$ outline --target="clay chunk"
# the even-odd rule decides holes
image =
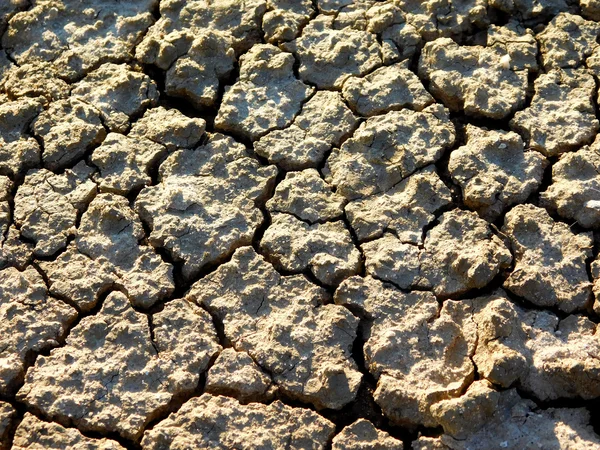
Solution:
[[[16,14],[11,18],[7,31],[2,38],[2,46],[19,65],[30,63],[49,62],[58,70],[61,76],[73,80],[84,75],[99,64],[110,61],[123,62],[131,59],[134,48],[153,21],[152,10],[157,3],[156,0],[143,0],[125,4],[108,0],[93,1],[65,0],[51,0],[37,3],[27,10]]]
[[[555,408],[541,409],[533,401],[521,399],[514,388],[501,392],[497,391],[486,382],[482,380],[474,383],[460,399],[440,403],[440,413],[446,415],[448,420],[443,428],[449,428],[455,433],[459,432],[458,437],[447,431],[438,438],[422,437],[412,443],[412,448],[416,450],[467,450],[475,448],[520,449],[540,448],[551,449],[573,448],[591,450],[600,448],[600,441],[590,425],[590,413],[584,408]]]
[[[216,395],[227,395],[246,402],[253,401],[267,400],[273,396],[272,382],[270,378],[252,359],[246,352],[238,352],[231,348],[223,350],[217,358],[214,364],[208,372],[205,387],[206,392]]]
[[[95,149],[91,156],[91,163],[98,168],[98,173],[94,177],[101,192],[110,192],[122,195],[126,195],[133,190],[140,189],[151,183],[151,178],[149,174],[150,169],[160,161],[167,153],[166,147],[144,138],[131,137],[116,133],[109,133],[101,145]]]
[[[537,38],[540,43],[540,50],[544,68],[548,70],[554,68],[560,67],[565,68],[574,68],[584,64],[587,57],[591,55],[598,46],[597,39],[600,34],[600,24],[592,21],[587,21],[579,16],[567,13],[560,13],[555,17],[542,32],[537,35]]]
[[[350,77],[343,83],[342,92],[344,97],[355,112],[362,116],[371,116],[405,108],[420,111],[435,101],[427,91],[416,75],[407,68],[405,63],[399,63],[394,65],[380,68],[362,78],[358,77]]]
[[[403,450],[403,442],[392,437],[387,433],[378,429],[369,421],[365,419],[359,419],[352,424],[344,428],[339,434],[334,437],[332,447],[333,450],[362,450],[366,449],[377,450]]]
[[[27,131],[31,123],[40,113],[43,109],[43,102],[40,98],[32,99],[27,97],[14,101],[0,102],[0,174],[7,175],[14,175],[35,167],[39,167],[41,161],[39,144],[34,138],[28,135]]]
[[[205,119],[188,117],[176,109],[167,109],[161,106],[156,108],[152,108],[146,111],[142,117],[134,123],[128,136],[148,139],[156,143],[164,146],[170,151],[182,148],[194,148],[199,144],[204,135],[206,127],[206,123]]]
[[[419,169],[438,160],[444,151],[454,143],[455,131],[447,110],[440,105],[432,105],[419,112],[408,110],[392,111],[384,115],[369,118],[361,125],[351,138],[344,142],[340,149],[334,149],[328,159],[326,167],[329,174],[328,181],[336,188],[336,192],[351,200],[386,191]]]
[[[505,58],[500,62],[505,66],[508,61],[510,67],[516,70],[522,70],[526,69],[531,72],[536,72],[539,70],[537,58],[538,56],[538,45],[533,31],[513,17],[505,26],[491,25],[487,28],[486,39],[486,46],[499,56]]]
[[[600,155],[596,147],[592,146],[591,148],[587,146],[576,152],[564,154],[552,168],[552,184],[540,196],[542,204],[554,211],[564,218],[576,220],[578,224],[586,228],[595,228],[600,226],[600,210],[598,200],[600,196]]]
[[[275,130],[265,135],[255,142],[254,147],[257,154],[266,158],[286,170],[298,170],[317,167],[321,162],[328,151],[334,146],[339,145],[341,141],[350,135],[357,125],[357,118],[345,104],[339,93],[328,91],[317,91],[315,95],[306,102],[298,115],[290,126],[282,130]]]
[[[342,196],[332,191],[331,186],[323,180],[316,169],[307,169],[300,172],[288,172],[285,177],[277,186],[273,197],[266,203],[267,209],[271,212],[287,213],[311,224],[338,219],[343,215],[343,207],[346,202]]]
[[[204,0],[194,0],[183,2],[176,0],[160,1],[160,18],[149,29],[143,40],[136,48],[136,59],[145,64],[152,64],[165,71],[165,93],[170,96],[180,97],[202,109],[218,106],[219,95],[219,84],[227,79],[233,70],[238,56],[260,41],[261,33],[260,24],[267,7],[265,0],[253,0],[240,2],[236,0],[222,0],[218,2],[208,2]]]
[[[200,109],[218,106],[219,94],[219,83],[230,75],[235,66],[236,60],[231,37],[226,34],[202,30],[198,32],[191,45],[186,43],[190,38],[175,35],[173,43],[165,43],[170,50],[166,50],[167,55],[161,55],[157,58],[165,57],[171,59],[168,55],[173,51],[169,47],[189,46],[187,53],[180,57],[168,68],[165,78],[165,91],[167,95],[184,99]],[[160,66],[158,58],[155,63]],[[178,55],[183,50],[176,51]]]
[[[384,192],[352,201],[346,205],[345,212],[355,233],[360,241],[381,237],[386,230],[392,232],[403,242],[417,244],[422,242],[424,228],[435,220],[435,213],[452,202],[450,191],[435,172],[435,168],[430,165],[414,173],[397,184],[390,189]]]
[[[299,76],[305,82],[316,86],[320,89],[340,89],[347,78],[353,75],[362,76],[382,65],[381,49],[375,34],[366,31],[351,29],[334,29],[333,24],[333,17],[321,15],[311,21],[304,29],[300,37],[293,41],[282,45],[284,49],[295,54],[300,61]]]
[[[87,312],[94,308],[105,293],[118,286],[122,286],[128,283],[121,281],[120,271],[104,257],[93,259],[78,250],[76,245],[72,242],[64,252],[60,253],[56,259],[49,261],[40,261],[40,266],[48,278],[49,292],[56,297],[66,299],[72,304],[76,305],[82,312]]]
[[[434,426],[438,424],[432,412],[432,406],[441,400],[458,397],[474,378],[475,368],[470,358],[474,353],[477,340],[477,330],[470,314],[470,307],[466,303],[448,300],[440,307],[433,294],[426,292],[416,292],[404,293],[392,286],[371,278],[352,277],[344,282],[335,293],[334,302],[356,310],[367,324],[363,329],[365,362],[369,371],[378,381],[374,397],[386,416],[395,424],[413,427],[419,425]]]
[[[600,370],[600,343],[596,324],[584,316],[570,315],[563,319],[548,311],[525,310],[506,298],[505,292],[500,291],[488,297],[477,299],[473,301],[479,308],[474,317],[479,333],[477,349],[473,359],[478,368],[481,377],[501,387],[508,387],[517,382],[521,389],[541,401],[570,398],[592,399],[600,396],[600,378],[598,374]]]
[[[184,2],[171,0],[160,2],[160,18],[150,29],[136,50],[136,58],[146,64],[153,64],[159,68],[167,71],[165,79],[165,91],[168,95],[184,98],[199,108],[208,108],[218,106],[219,94],[219,83],[224,82],[233,70],[236,63],[236,57],[261,41],[261,20],[267,8],[266,0],[253,0],[240,2],[236,0],[222,0],[218,2],[208,2],[204,0],[195,0]]]
[[[106,136],[106,132],[100,117],[100,111],[89,104],[76,98],[69,99],[53,102],[46,111],[42,112],[33,123],[32,127],[35,135],[39,137],[44,146],[42,157],[44,166],[51,170],[57,170],[66,167],[84,156],[88,149],[102,142]]]
[[[489,21],[487,14],[487,0],[469,0],[444,4],[444,10],[440,12],[440,4],[435,0],[424,0],[420,1],[410,0],[400,0],[393,3],[406,14],[406,21],[417,29],[419,34],[426,40],[432,40],[440,37],[453,36],[470,32],[474,29],[486,27]]]
[[[586,69],[554,69],[545,74],[541,74],[534,82],[535,92],[531,105],[524,110],[517,112],[510,122],[511,129],[521,134],[529,147],[540,152],[546,156],[556,156],[562,153],[591,142],[594,138],[599,127],[599,123],[595,116],[595,111],[592,99],[596,91],[594,77]]]
[[[265,39],[270,43],[276,44],[278,42],[289,41],[297,37],[304,27],[309,21],[314,13],[313,3],[309,0],[268,0],[267,5],[269,9],[263,16],[262,28],[265,34]]]
[[[529,205],[518,205],[506,215],[502,232],[509,238],[515,261],[515,267],[504,284],[505,288],[536,305],[544,307],[556,307],[568,313],[583,309],[591,298],[591,283],[587,276],[586,259],[591,257],[593,241],[590,233],[574,234],[567,224],[554,221],[544,209]]]
[[[467,143],[451,153],[448,168],[452,178],[461,188],[465,205],[478,212],[480,216],[488,220],[494,220],[509,206],[526,201],[529,196],[537,190],[541,183],[547,163],[544,157],[538,152],[526,150],[523,141],[519,135],[513,132],[495,131],[468,125],[466,129]]]
[[[118,434],[129,439],[138,439],[147,424],[164,410],[173,396],[193,391],[199,382],[200,373],[206,370],[210,360],[220,349],[210,316],[202,310],[184,300],[176,300],[167,304],[163,310],[150,318],[134,310],[125,295],[116,291],[108,296],[98,314],[84,318],[70,333],[65,346],[37,359],[34,367],[28,371],[25,384],[18,394],[19,399],[63,424],[73,424],[82,430]],[[154,326],[154,334],[150,329],[149,320]]]
[[[12,449],[17,450],[59,450],[63,449],[80,450],[125,450],[117,441],[103,438],[101,439],[94,439],[84,436],[76,428],[66,428],[56,423],[45,422],[27,412],[16,430]]]
[[[10,225],[0,239],[0,268],[10,267],[14,267],[20,270],[24,270],[33,257],[33,244],[32,244],[21,239],[20,233],[14,225]]]
[[[156,65],[165,71],[180,57],[186,54],[193,43],[195,37],[205,33],[227,35],[236,54],[242,53],[260,41],[260,22],[267,8],[266,0],[252,0],[241,2],[234,0],[224,0],[217,3],[208,3],[204,0],[193,0],[182,3],[177,0],[169,0],[160,3],[160,18],[149,30],[143,41],[137,48],[136,55],[143,63]]]
[[[21,235],[35,243],[34,256],[50,256],[66,247],[68,238],[74,234],[75,226],[78,218],[96,194],[97,186],[91,179],[91,175],[95,171],[83,162],[81,162],[72,169],[68,169],[61,175],[57,175],[45,169],[33,170],[28,172],[22,185],[18,187],[15,197],[14,218],[15,223],[20,230]]]
[[[240,58],[240,77],[234,85],[226,88],[218,114],[214,121],[216,129],[240,134],[248,139],[255,140],[272,130],[288,126],[299,112],[303,103],[314,90],[310,87],[294,77],[293,68],[294,59],[292,55],[282,51],[270,44],[258,44]]]
[[[164,262],[151,246],[145,244],[145,234],[139,218],[131,208],[126,198],[113,194],[100,194],[91,203],[82,217],[74,244],[78,252],[95,262],[85,264],[86,258],[73,258],[74,264],[84,264],[79,268],[73,268],[73,275],[79,270],[91,270],[100,265],[104,268],[94,273],[95,281],[102,280],[100,284],[112,282],[122,287],[135,306],[148,308],[158,301],[170,295],[174,291],[173,270],[172,265]],[[66,282],[69,289],[77,289],[76,276],[71,277],[70,267],[55,274],[57,279]],[[106,273],[116,273],[109,280],[103,279]],[[94,298],[88,295],[84,303],[95,302]],[[68,263],[63,260],[62,264]]]
[[[492,48],[477,46],[460,46],[449,38],[441,38],[425,44],[419,63],[419,74],[429,81],[429,90],[449,108],[454,111],[463,111],[468,115],[496,119],[502,119],[524,106],[527,89],[528,71],[518,64],[513,63],[509,53],[500,51],[500,47]],[[535,65],[535,54],[529,64]]]
[[[212,134],[206,144],[193,150],[180,150],[173,153],[161,164],[159,171],[159,185],[144,188],[137,197],[135,207],[141,218],[149,227],[151,231],[149,238],[151,245],[167,249],[175,260],[183,262],[183,275],[188,278],[193,277],[205,265],[221,262],[231,255],[236,248],[250,244],[256,231],[263,221],[263,215],[256,206],[269,192],[277,174],[276,168],[272,166],[264,167],[248,155],[244,146],[221,134]]]
[[[166,448],[195,448],[199,442],[214,449],[250,448],[266,448],[276,450],[283,450],[287,448],[313,450],[324,450],[335,429],[334,424],[312,411],[302,408],[292,408],[278,401],[267,405],[256,403],[244,405],[233,399],[227,397],[205,394],[187,401],[178,412],[171,415],[152,429],[145,432],[141,445],[144,450],[160,450]]]
[[[319,408],[340,409],[355,398],[362,377],[351,357],[351,350],[359,321],[349,311],[340,306],[325,303],[327,296],[326,291],[312,284],[302,275],[282,276],[250,247],[243,247],[235,252],[230,262],[221,265],[218,269],[194,284],[186,297],[207,309],[223,323],[225,336],[237,351],[246,351],[258,365],[270,375],[280,391],[289,397],[312,404]]]
[[[26,364],[26,358],[33,352],[38,352],[58,346],[60,341],[66,334],[69,326],[77,317],[76,310],[61,301],[49,296],[43,278],[33,267],[29,266],[23,272],[11,267],[0,270],[0,350],[0,395],[11,395],[22,381],[25,374]]]
[[[75,85],[71,93],[72,96],[92,105],[99,110],[101,119],[110,131],[123,133],[129,130],[131,117],[140,114],[147,108],[153,106],[158,102],[159,94],[155,82],[146,75],[135,71],[125,64],[111,64],[104,65],[90,73],[82,80]]]
[[[405,243],[388,233],[381,238],[362,244],[362,248],[365,254],[367,273],[385,281],[391,282],[403,289],[412,289],[416,288],[431,290],[438,296],[444,298],[462,294],[472,289],[484,288],[500,271],[509,267],[512,257],[509,250],[497,236],[493,234],[488,224],[473,212],[453,210],[443,214],[439,220],[439,224],[427,232],[421,248],[415,244]]]
[[[9,96],[15,99],[23,97],[43,97],[49,102],[68,98],[70,91],[70,86],[67,82],[60,78],[58,71],[55,67],[48,63],[35,63],[33,64],[25,64],[21,66],[14,66],[6,75],[6,80],[4,83],[4,89]]]
[[[329,222],[310,225],[288,214],[274,213],[272,217],[272,221],[269,227],[265,232],[260,244],[260,249],[274,264],[278,268],[290,273],[301,273],[308,269],[321,282],[328,285],[337,285],[345,278],[358,273],[360,266],[360,253],[353,243],[350,233],[342,221]]]

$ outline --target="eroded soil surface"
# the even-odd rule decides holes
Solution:
[[[600,449],[600,127],[598,105],[600,78],[600,0],[0,0],[0,450],[333,449],[337,450]]]

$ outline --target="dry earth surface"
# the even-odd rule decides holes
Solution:
[[[0,0],[0,450],[75,449],[79,450],[306,449],[357,450],[600,449],[600,128],[598,104],[600,80],[600,0]]]

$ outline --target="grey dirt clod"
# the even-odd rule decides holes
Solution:
[[[345,99],[353,109],[361,116],[371,116],[388,112],[392,110],[407,108],[419,111],[434,102],[433,98],[425,88],[417,76],[408,69],[406,62],[393,65],[382,67],[363,77],[349,77],[342,86],[342,92]]]
[[[483,0],[467,0],[459,2],[450,2],[444,3],[443,11],[440,11],[440,4],[435,0],[416,1],[412,0],[400,0],[394,2],[400,10],[405,12],[407,21],[415,27],[423,38],[427,40],[432,40],[438,37],[454,36],[470,32],[479,28],[485,28],[489,22],[487,14],[487,2]]]
[[[566,13],[561,13],[554,17],[544,30],[537,35],[544,68],[549,69],[559,67],[566,68],[570,67],[575,68],[585,63],[587,57],[589,57],[598,46],[597,38],[600,34],[600,24],[593,21],[588,21],[577,15]]]
[[[109,133],[99,147],[95,149],[90,158],[91,163],[98,168],[98,172],[93,179],[98,183],[98,187],[101,192],[111,192],[122,195],[126,195],[133,190],[142,188],[150,184],[152,180],[149,173],[151,168],[158,164],[161,159],[167,155],[167,148],[148,139],[128,136],[117,133]]]
[[[432,164],[414,173],[386,191],[349,202],[345,208],[345,212],[352,228],[360,241],[381,237],[385,231],[393,232],[402,242],[417,244],[422,242],[425,227],[435,221],[437,211],[452,204],[450,191],[438,176]]]
[[[278,42],[289,41],[297,37],[304,27],[315,13],[312,0],[267,0],[268,11],[263,15],[262,28],[265,34],[265,39],[269,42],[275,44]]]
[[[35,243],[34,256],[50,256],[66,247],[68,238],[75,233],[77,219],[94,197],[97,191],[96,185],[91,179],[91,175],[95,170],[81,162],[72,169],[68,169],[61,175],[57,175],[46,169],[31,170],[27,174],[23,183],[19,186],[15,196],[14,221],[19,230],[21,235]]]
[[[48,279],[52,286],[57,281],[56,292],[65,291],[85,304],[84,308],[94,305],[98,297],[98,293],[94,294],[88,290],[89,286],[77,278],[75,274],[81,271],[93,271],[92,280],[104,288],[112,283],[123,289],[134,304],[139,307],[149,307],[158,301],[170,295],[174,291],[173,270],[172,265],[163,261],[160,255],[145,242],[145,236],[141,221],[137,215],[130,207],[126,198],[115,194],[100,194],[90,204],[88,208],[82,216],[75,240],[61,257],[47,266],[54,275]],[[71,271],[71,263],[75,265]]]
[[[141,114],[147,108],[154,105],[158,102],[159,96],[156,83],[143,73],[134,70],[125,64],[115,64],[109,63],[101,66],[74,85],[71,96],[94,106],[100,113],[100,117],[106,127],[111,131],[123,133],[129,130],[131,117]]]
[[[561,216],[567,219],[576,220],[579,225],[588,228],[594,228],[600,225],[600,209],[597,202],[600,197],[600,157],[598,145],[594,144],[590,147],[586,146],[578,151],[564,154],[552,167],[552,184],[540,195],[543,206],[555,211]]]
[[[477,366],[480,376],[498,386],[506,388],[517,383],[521,389],[541,401],[569,398],[591,399],[600,396],[599,358],[600,350],[596,324],[582,315],[570,315],[561,320],[556,314],[546,311],[526,310],[518,306],[508,299],[504,292],[499,291],[487,297],[473,300],[474,312],[473,317],[478,329],[478,342],[473,360]]]
[[[218,113],[215,119],[215,126],[218,130],[237,133],[248,139],[255,140],[273,129],[283,128],[289,125],[300,111],[303,103],[313,92],[313,88],[294,77],[293,69],[294,59],[292,55],[270,44],[260,44],[254,46],[240,58],[240,77],[234,85],[226,88]]]
[[[360,253],[354,245],[349,231],[341,220],[319,224],[308,224],[289,214],[276,213],[272,215],[272,220],[260,243],[260,249],[267,258],[272,261],[277,268],[286,272],[301,273],[308,269],[322,283],[329,285],[337,285],[344,279],[359,272],[360,266]]]
[[[88,149],[102,142],[107,135],[100,116],[100,111],[90,104],[75,97],[51,103],[48,108],[39,115],[32,124],[34,135],[38,137],[43,144],[43,151],[42,156],[44,167],[55,171],[65,167],[83,157]]]
[[[76,244],[71,244],[53,260],[39,262],[40,266],[48,278],[49,292],[59,298],[63,298],[75,305],[84,312],[89,311],[95,307],[102,296],[110,289],[123,284],[118,270],[104,257],[93,259],[78,250]]]
[[[279,401],[266,405],[260,403],[240,404],[236,399],[204,393],[202,396],[193,398],[184,404],[181,409],[144,434],[141,444],[144,450],[161,450],[165,448],[194,448],[200,442],[215,449],[224,450],[234,448],[266,448],[276,450],[283,450],[287,448],[314,450],[324,450],[335,430],[334,424],[311,410],[288,406]]]
[[[449,118],[449,111],[437,104],[418,112],[405,109],[370,118],[363,122],[351,138],[345,141],[339,149],[335,148],[330,155],[326,163],[327,180],[336,188],[337,192],[350,200],[375,194],[386,191],[419,169],[438,160],[444,151],[454,143],[455,129]]]
[[[30,9],[16,14],[10,19],[6,33],[2,36],[2,46],[18,64],[49,62],[59,71],[60,75],[72,81],[84,75],[102,63],[111,62],[123,62],[131,59],[134,47],[153,21],[152,8],[157,4],[157,0],[142,0],[126,4],[109,0],[92,1],[66,0],[51,0],[34,3]]]
[[[299,75],[304,82],[315,85],[320,89],[340,89],[347,78],[353,75],[362,76],[382,65],[381,48],[374,33],[349,28],[345,29],[334,29],[332,16],[320,15],[309,23],[303,30],[302,35],[293,41],[282,45],[285,50],[290,51],[296,55],[300,62]]]
[[[197,146],[203,138],[206,127],[206,123],[205,119],[188,117],[176,109],[169,109],[159,106],[159,107],[148,109],[141,118],[134,123],[129,134],[130,137],[146,138],[156,143],[164,146],[170,151],[182,148],[193,148]]]
[[[368,370],[378,380],[374,397],[386,416],[396,424],[414,427],[420,425],[437,426],[438,422],[432,412],[432,406],[439,401],[459,396],[474,379],[475,367],[470,358],[474,355],[477,338],[477,329],[471,318],[468,304],[447,300],[441,308],[434,295],[428,292],[417,292],[405,293],[390,285],[371,278],[352,277],[344,282],[337,290],[334,299],[336,304],[344,305],[358,313],[365,323],[363,330],[365,362]]]
[[[225,338],[239,351],[246,351],[258,365],[270,375],[280,391],[287,396],[323,408],[339,409],[355,399],[362,377],[350,355],[359,321],[345,308],[327,303],[328,296],[325,290],[313,284],[302,275],[282,276],[267,262],[250,247],[243,247],[235,252],[231,260],[194,284],[186,297],[205,308],[224,325]]]
[[[333,191],[330,185],[322,179],[317,169],[306,169],[299,172],[288,172],[283,180],[277,185],[274,195],[266,204],[267,209],[272,213],[276,212],[290,214],[311,224],[339,219],[343,214],[343,207],[346,201],[343,197]]]
[[[27,366],[27,357],[33,353],[49,349],[60,345],[60,341],[66,334],[70,325],[77,317],[77,311],[63,302],[48,295],[47,289],[43,278],[37,270],[30,266],[22,272],[11,266],[0,271],[0,350],[0,394],[6,396],[13,393],[22,382]]]
[[[526,150],[523,140],[518,134],[511,132],[489,130],[470,125],[466,126],[466,145],[460,147],[450,154],[448,169],[453,179],[461,188],[465,205],[476,211],[485,219],[494,220],[509,206],[524,202],[541,184],[547,162],[545,158],[538,152]]]
[[[377,429],[371,422],[365,419],[359,419],[346,427],[337,435],[333,438],[332,445],[332,450],[364,450],[368,449],[375,450],[403,450],[403,445],[402,441],[395,439],[385,432]]]
[[[220,350],[211,318],[205,311],[182,299],[168,303],[162,311],[149,317],[134,310],[125,295],[116,291],[106,298],[99,313],[85,318],[72,330],[66,341],[66,345],[45,356],[38,357],[35,365],[27,374],[24,386],[17,395],[20,400],[42,411],[46,415],[66,425],[73,424],[82,430],[104,432],[110,431],[130,439],[139,439],[147,424],[165,410],[173,396],[193,391],[198,385],[200,374],[206,370],[210,361]]]
[[[367,273],[383,280],[391,282],[403,289],[426,289],[443,298],[462,294],[470,290],[486,287],[502,270],[510,266],[512,259],[511,253],[505,245],[492,231],[488,224],[473,212],[458,210],[453,210],[443,214],[439,219],[439,223],[428,231],[421,246],[403,242],[395,236],[389,233],[380,238],[361,245],[365,255]]]
[[[49,102],[68,98],[71,87],[68,83],[59,77],[58,70],[50,64],[41,62],[43,63],[24,64],[21,66],[12,66],[12,68],[6,75],[6,79],[4,83],[4,88],[7,94],[13,98],[30,97],[43,97]]]
[[[593,239],[590,233],[575,234],[567,224],[554,221],[544,209],[530,205],[518,205],[505,216],[502,232],[508,237],[515,260],[515,267],[504,283],[505,288],[536,305],[544,307],[556,307],[568,313],[585,308],[591,298],[591,283],[587,276],[586,260],[592,256]]]
[[[208,2],[204,0],[183,1],[179,0],[160,1],[160,18],[151,26],[136,50],[136,59],[145,64],[151,64],[165,71],[165,92],[169,95],[183,98],[200,108],[218,107],[219,93],[219,86],[233,71],[239,55],[249,50],[252,46],[260,41],[260,24],[268,3],[264,0],[239,1],[235,0],[224,0],[217,2]]]
[[[600,125],[595,113],[593,98],[597,92],[594,78],[588,69],[552,69],[547,73],[539,75],[534,82],[535,93],[530,106],[522,111],[517,112],[510,122],[511,129],[521,134],[529,147],[540,152],[546,156],[555,156],[583,145],[589,143],[593,140]]]
[[[117,441],[103,438],[97,439],[87,437],[82,434],[75,428],[66,428],[59,424],[52,422],[43,421],[34,415],[27,412],[16,430],[13,443],[12,449],[17,450],[59,450],[63,449],[80,450],[125,450]]]
[[[33,120],[42,112],[44,101],[40,98],[23,98],[18,100],[1,102],[0,107],[0,174],[9,175],[15,175],[40,165],[40,147],[38,143],[28,132],[29,127]]]
[[[334,146],[338,146],[343,140],[351,135],[357,125],[357,118],[343,101],[342,97],[339,93],[328,91],[319,91],[306,102],[290,126],[284,129],[271,131],[254,143],[254,148],[257,154],[266,158],[286,170],[298,170],[317,167],[322,161],[326,153]]]
[[[480,380],[473,383],[461,398],[440,402],[437,412],[443,417],[445,433],[436,438],[421,437],[412,443],[412,448],[416,450],[469,450],[475,448],[520,449],[546,448],[550,449],[571,448],[594,450],[600,447],[600,441],[590,425],[590,412],[584,408],[555,408],[541,409],[533,401],[521,399],[515,389],[497,391],[484,380]]]
[[[151,229],[149,241],[151,245],[167,249],[175,260],[183,262],[183,275],[188,278],[194,277],[205,265],[221,262],[231,255],[236,248],[251,243],[255,233],[264,220],[262,212],[257,208],[257,204],[265,199],[272,188],[277,172],[274,166],[262,167],[258,161],[250,157],[244,146],[236,142],[230,137],[220,134],[211,134],[206,144],[194,149],[185,149],[174,152],[161,164],[159,171],[159,184],[144,188],[137,197],[135,207],[141,218]]]
[[[528,68],[536,65],[535,40],[530,36],[531,42],[523,42],[522,55],[528,51],[528,47],[533,46],[534,51],[529,53],[529,58],[512,59],[511,54],[506,47],[500,46],[485,47],[479,46],[460,46],[451,39],[442,38],[427,43],[423,49],[419,63],[419,74],[429,81],[429,90],[452,111],[464,111],[467,115],[495,119],[501,119],[520,109],[525,104],[528,82]],[[511,30],[506,30],[518,39],[519,35]]]
[[[227,395],[244,402],[253,401],[263,401],[271,399],[276,390],[273,385],[271,378],[260,368],[246,352],[239,352],[232,348],[227,348],[222,351],[217,358],[213,366],[208,370],[205,387],[205,391],[215,395]]]

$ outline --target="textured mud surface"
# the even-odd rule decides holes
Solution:
[[[0,450],[332,449],[349,450],[600,449],[600,0],[135,0],[0,0]]]

